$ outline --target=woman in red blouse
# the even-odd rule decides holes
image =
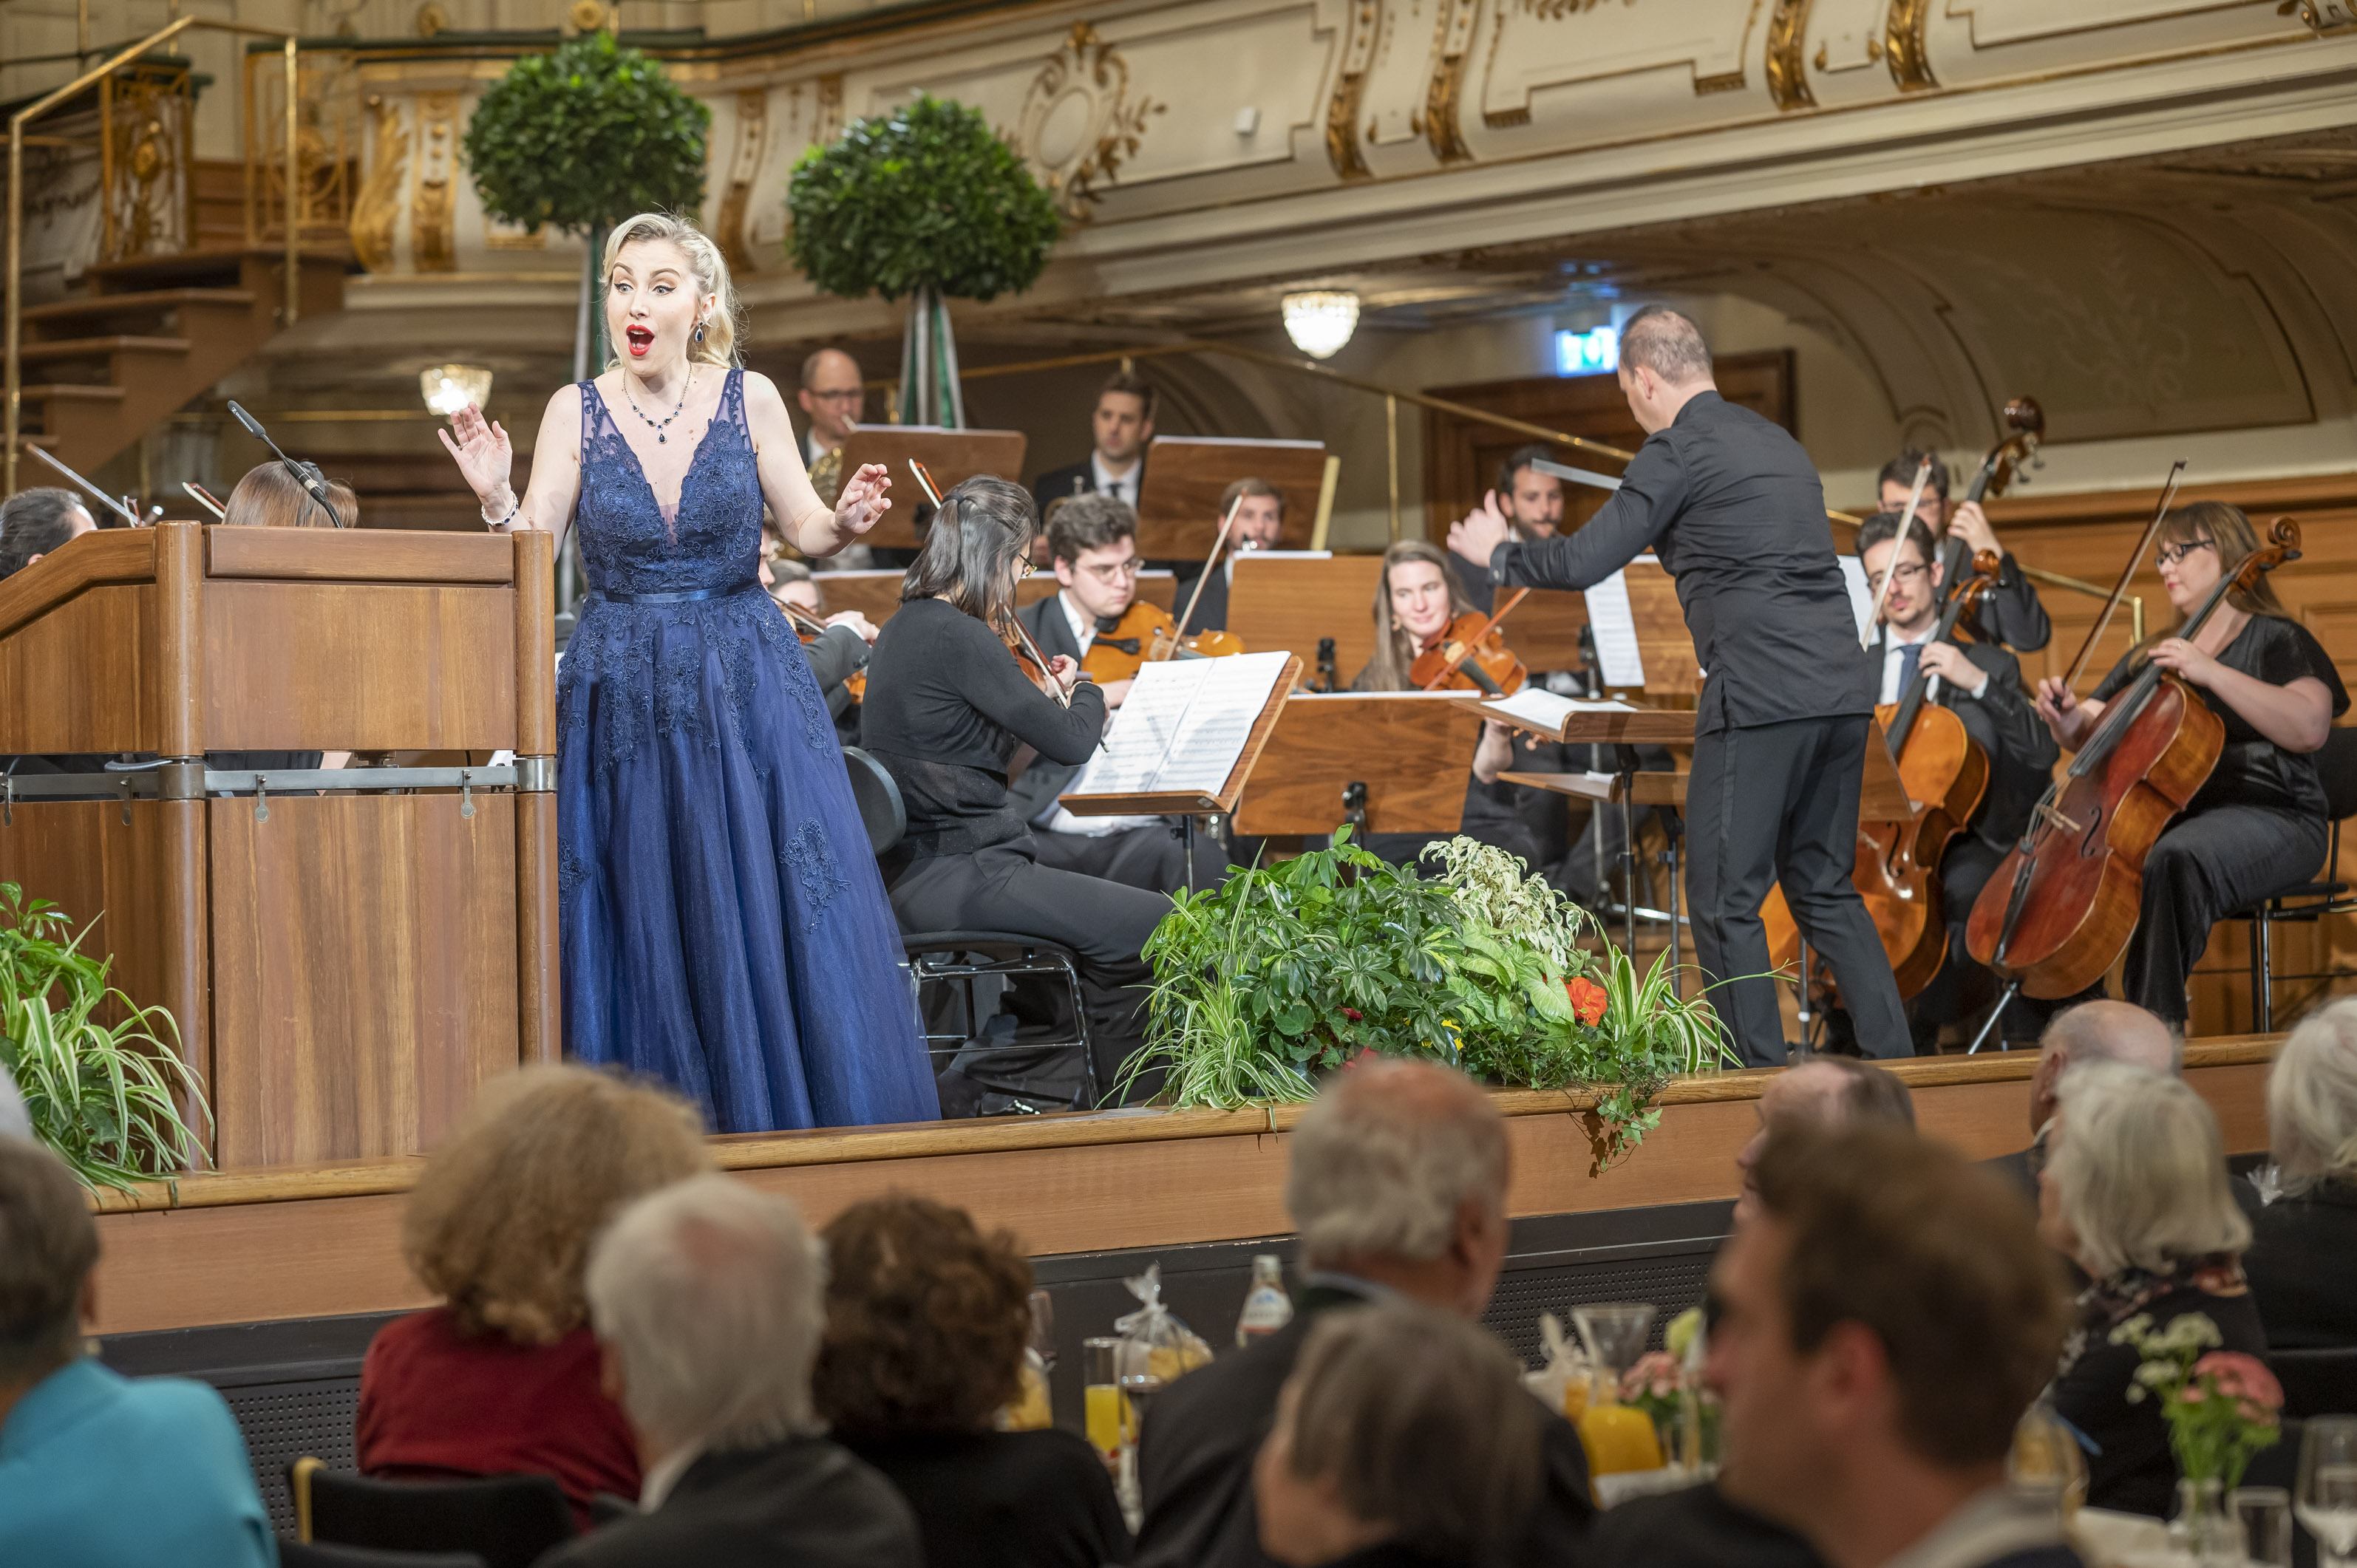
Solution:
[[[409,1200],[402,1236],[406,1262],[443,1305],[401,1317],[378,1332],[364,1362],[356,1425],[357,1461],[365,1475],[429,1479],[535,1472],[555,1477],[586,1524],[590,1497],[602,1490],[635,1501],[640,1487],[640,1459],[626,1416],[601,1389],[599,1353],[589,1328],[581,1279],[590,1241],[610,1214],[633,1198],[710,1168],[694,1112],[681,1100],[618,1077],[572,1066],[530,1069],[487,1087],[464,1122],[431,1160]]]

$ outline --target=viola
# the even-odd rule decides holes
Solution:
[[[2187,683],[2145,659],[2131,682],[2108,702],[2095,727],[2034,811],[2028,827],[1977,899],[1967,928],[1967,950],[2015,991],[2045,1000],[2075,994],[2110,969],[2126,947],[2139,917],[2144,861],[2161,832],[2207,780],[2223,747],[2224,723]],[[2300,531],[2291,519],[2274,521],[2266,542],[2222,577],[2175,636],[2192,639],[2234,589],[2252,590],[2264,575],[2299,556]],[[2174,470],[2168,494],[2065,680],[2073,686],[2174,498]]]
[[[1528,670],[1506,644],[1498,626],[1528,596],[1528,588],[1520,588],[1489,617],[1473,611],[1458,617],[1420,652],[1410,668],[1409,678],[1415,689],[1427,692],[1451,690],[1480,691],[1492,697],[1502,697],[1519,690],[1528,680]]]
[[[806,646],[817,640],[827,629],[826,623],[799,607],[783,600],[777,600],[780,607],[794,628],[801,642]],[[864,668],[846,678],[843,685],[854,702],[863,702],[866,687],[866,672]]]
[[[1937,867],[1946,849],[1980,803],[1989,776],[1990,761],[1954,713],[1932,702],[1933,676],[1920,670],[1897,703],[1878,704],[1875,711],[1909,799],[1923,805],[1913,818],[1899,822],[1860,821],[1852,881],[1872,917],[1902,999],[1917,995],[1936,976],[1945,957],[1946,933]],[[1974,559],[1975,575],[1950,589],[1930,642],[1953,642],[1981,596],[1995,588],[2001,558],[1983,551]],[[1800,934],[1779,886],[1761,907],[1772,963],[1780,969],[1797,961]]]

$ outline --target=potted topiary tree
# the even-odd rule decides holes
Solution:
[[[851,299],[875,292],[889,302],[907,295],[911,303],[902,354],[899,418],[903,423],[963,425],[964,415],[946,297],[988,300],[1003,293],[1019,293],[1037,281],[1061,225],[1052,199],[974,109],[923,95],[883,117],[854,121],[833,145],[808,149],[790,177],[788,256],[820,290]]]
[[[484,209],[492,218],[537,232],[544,225],[584,238],[587,244],[576,326],[575,379],[586,379],[602,366],[602,321],[595,308],[598,262],[606,233],[617,221],[646,210],[694,213],[702,203],[710,109],[673,85],[659,63],[600,29],[566,41],[551,53],[523,57],[484,93],[464,133],[463,148]]]

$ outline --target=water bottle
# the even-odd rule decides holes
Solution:
[[[1284,1288],[1281,1261],[1276,1255],[1262,1254],[1254,1259],[1253,1282],[1239,1316],[1235,1341],[1241,1348],[1284,1327],[1294,1315],[1291,1302]]]

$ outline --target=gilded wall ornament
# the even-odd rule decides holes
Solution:
[[[400,103],[382,95],[371,95],[365,104],[372,119],[369,171],[357,195],[349,231],[357,259],[371,274],[392,271],[395,262],[394,248],[407,168],[409,144]]]
[[[454,222],[457,125],[460,95],[453,91],[423,93],[418,96],[419,139],[415,183],[411,204],[411,256],[413,270],[419,273],[456,271]]]
[[[737,92],[734,141],[728,166],[727,182],[716,224],[716,235],[731,268],[746,274],[759,270],[748,220],[752,188],[768,143],[768,89],[748,87]]]
[[[1886,16],[1884,51],[1894,81],[1903,93],[1938,89],[1939,84],[1929,65],[1926,38],[1932,0],[1892,0]]]
[[[1084,222],[1103,193],[1102,188],[1115,183],[1121,165],[1138,151],[1150,116],[1168,108],[1141,93],[1132,100],[1129,67],[1115,47],[1102,40],[1088,22],[1079,22],[1033,80],[1025,96],[1012,145],[1042,171],[1044,181],[1066,218]]]
[[[1772,102],[1780,111],[1787,112],[1815,107],[1815,100],[1805,77],[1803,55],[1804,37],[1812,0],[1778,0],[1769,24],[1765,65],[1766,77]]]
[[[1469,162],[1474,157],[1464,138],[1461,123],[1461,94],[1472,30],[1480,13],[1480,0],[1444,0],[1437,25],[1436,57],[1421,119],[1424,133],[1436,158],[1444,165]]]
[[[1357,124],[1365,81],[1383,14],[1376,0],[1352,0],[1337,79],[1327,109],[1326,139],[1329,161],[1339,177],[1348,181],[1372,177],[1360,145]]]

